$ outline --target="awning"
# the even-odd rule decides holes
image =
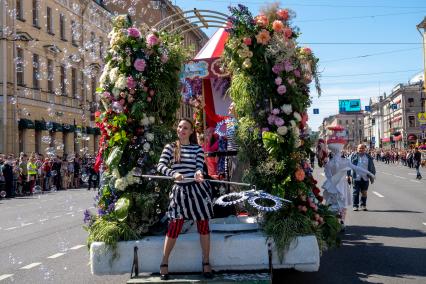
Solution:
[[[33,121],[28,119],[20,119],[18,124],[18,128],[21,129],[34,129],[35,127],[35,125]]]
[[[41,131],[43,130],[47,130],[46,123],[45,121],[37,120],[35,120],[35,130]]]
[[[383,138],[381,139],[383,143],[384,142],[385,143],[390,142],[390,138],[388,137]]]
[[[226,32],[224,28],[219,28],[204,46],[197,54],[194,59],[196,61],[201,60],[218,58],[222,56],[224,49],[225,44],[229,36],[228,32]]]
[[[48,131],[49,130],[53,132],[62,132],[63,130],[62,124],[55,122],[49,122],[49,125],[52,125],[48,127]]]
[[[402,140],[402,135],[398,135],[393,137],[393,141],[398,141]]]
[[[413,141],[417,140],[417,136],[414,134],[410,134],[407,136],[407,140],[412,141]]]
[[[401,98],[399,98],[394,101],[392,102],[396,104],[397,104],[401,102]]]
[[[64,132],[74,132],[75,130],[75,126],[73,125],[64,123],[65,124],[62,124],[63,133]]]
[[[402,117],[400,116],[398,117],[397,117],[393,119],[392,118],[392,122],[396,122],[402,120]]]

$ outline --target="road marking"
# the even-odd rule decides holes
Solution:
[[[391,173],[383,172],[381,173],[388,175],[393,175]]]
[[[3,230],[5,230],[6,231],[15,229],[18,227],[10,227]]]
[[[408,173],[408,175],[416,175],[416,173]]]
[[[61,215],[57,215],[53,217],[55,219],[61,217]]]
[[[21,226],[22,227],[28,226],[33,224],[35,223],[22,223]]]
[[[85,247],[85,245],[77,245],[69,249],[72,250],[76,250],[80,248]]]
[[[2,274],[4,275],[0,275],[0,281],[8,278],[13,276],[15,274]]]
[[[19,268],[22,269],[27,269],[27,270],[35,267],[42,264],[40,263],[42,262],[34,262],[36,263],[32,263],[26,266]]]
[[[407,178],[395,175],[396,178],[404,179],[408,179]]]
[[[70,212],[66,213],[66,215],[70,215],[75,213],[73,212]]]
[[[379,197],[383,198],[384,196],[379,193],[375,191],[372,192]]]
[[[45,219],[41,219],[38,221],[43,222],[44,222],[48,220],[47,218]]]
[[[79,209],[78,212],[83,212],[84,210],[83,209]]]
[[[413,180],[409,180],[412,181],[410,182],[421,183],[420,181]]]
[[[426,222],[422,222],[424,223],[422,224],[426,226]]]
[[[66,253],[57,253],[53,255],[52,255],[46,258],[53,259],[58,258],[59,257],[65,254]]]

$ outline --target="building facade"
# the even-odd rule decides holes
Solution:
[[[101,0],[3,0],[0,9],[1,34],[0,49],[0,95],[0,122],[2,127],[0,133],[0,153],[35,152],[42,153],[53,152],[60,156],[72,153],[93,155],[97,150],[100,131],[95,127],[94,116],[98,103],[95,92],[104,62],[104,58],[109,42],[107,36],[111,29],[112,14],[131,11],[113,10]],[[137,8],[146,13],[138,19],[150,25],[179,10],[168,1],[161,1],[161,9],[154,9],[151,4],[158,1],[140,1]],[[196,53],[207,40],[207,36],[201,31],[196,29],[185,35],[185,47],[193,46]],[[192,116],[190,106],[183,106],[177,115]]]
[[[365,116],[364,112],[356,112],[354,113],[342,113],[330,116],[324,119],[322,124],[320,127],[320,137],[325,138],[327,133],[327,129],[329,126],[340,125],[344,127],[347,131],[348,147],[356,147],[358,144],[363,142],[364,134],[364,120]]]

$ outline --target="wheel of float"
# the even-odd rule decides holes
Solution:
[[[279,199],[274,196],[267,194],[261,194],[257,196],[254,196],[248,199],[248,203],[253,207],[260,211],[272,212],[277,211],[282,208],[283,204],[282,203]],[[268,200],[274,203],[274,205],[272,206],[263,206],[258,203],[261,200]]]
[[[223,206],[229,206],[234,205],[238,203],[240,203],[246,200],[247,200],[248,197],[242,192],[233,192],[219,197],[216,201],[215,204],[217,204]],[[229,198],[233,198],[231,197],[236,197],[237,199],[231,201],[227,201],[224,199]]]

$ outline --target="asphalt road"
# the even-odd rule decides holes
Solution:
[[[342,247],[325,252],[321,258],[320,271],[313,273],[303,273],[289,270],[276,272],[275,283],[426,283],[426,180],[416,181],[414,171],[402,166],[377,164],[377,182],[369,188],[368,207],[370,211],[348,212],[346,232],[342,236],[343,240]],[[0,284],[7,283],[125,283],[129,278],[129,274],[114,276],[95,276],[90,274],[89,256],[86,244],[87,233],[83,229],[83,212],[87,207],[94,211],[93,202],[94,192],[82,189],[50,193],[24,198],[5,200],[0,200]],[[324,179],[321,169],[315,169],[315,175],[321,184]]]
[[[369,212],[348,210],[346,231],[342,236],[342,244],[340,248],[327,251],[322,255],[320,270],[314,273],[303,273],[292,271],[277,274],[280,283],[347,283],[426,283],[426,180],[419,181],[415,179],[415,170],[398,165],[386,165],[376,162],[377,180],[369,189],[367,204]],[[324,179],[322,169],[315,169],[314,173],[321,185]],[[426,179],[426,169],[422,169],[423,174]]]

